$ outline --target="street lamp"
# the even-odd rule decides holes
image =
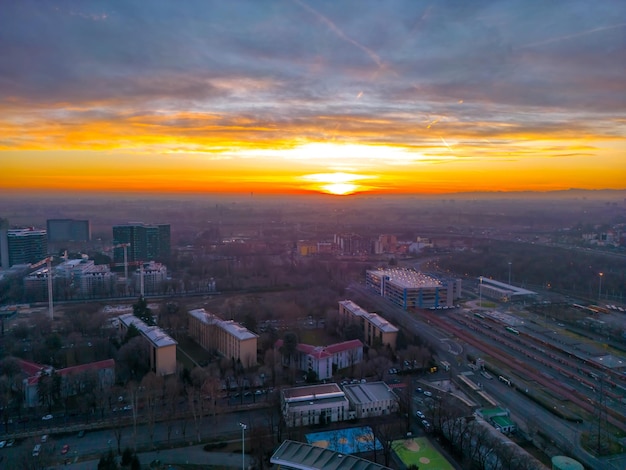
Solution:
[[[239,423],[240,426],[242,431],[242,470],[245,470],[245,430],[247,429],[247,425],[243,424],[244,423]]]
[[[509,272],[508,270],[508,284],[511,285],[511,269],[512,263],[510,260],[508,263]]]
[[[601,292],[602,282],[603,274],[601,271],[599,274],[599,291],[598,298],[599,302],[601,298]]]
[[[479,293],[479,307],[482,308],[482,285],[483,277],[481,276],[480,275]]]

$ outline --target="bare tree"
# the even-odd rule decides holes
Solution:
[[[154,445],[154,436],[156,420],[159,412],[158,407],[161,398],[163,394],[163,377],[155,375],[154,372],[150,372],[142,378],[141,385],[145,391],[145,395],[146,399],[145,404],[145,410],[148,426],[148,430],[151,443]]]

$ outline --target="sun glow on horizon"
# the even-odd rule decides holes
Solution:
[[[341,172],[334,172],[332,173],[321,173],[305,175],[302,179],[312,183],[309,187],[315,191],[336,195],[347,195],[367,191],[371,188],[367,186],[355,183],[362,180],[376,178],[371,176]]]

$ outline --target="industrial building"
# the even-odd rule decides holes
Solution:
[[[402,268],[389,268],[389,269],[366,270],[366,286],[389,300],[405,309],[418,308],[428,308],[453,307],[455,303],[461,296],[461,279],[440,278],[410,269]]]
[[[114,261],[117,263],[124,263],[124,249],[119,245],[130,244],[127,248],[127,262],[133,262],[148,261],[152,260],[161,261],[166,261],[170,255],[170,224],[148,225],[141,223],[130,223],[125,225],[119,225],[113,226],[113,242],[116,247],[114,251]]]
[[[211,352],[216,352],[225,357],[239,360],[244,367],[251,367],[257,364],[257,346],[258,336],[241,325],[231,320],[225,321],[213,314],[208,312],[201,308],[188,311],[189,323],[188,330],[189,336],[203,348]]]
[[[536,296],[538,293],[501,282],[481,276],[478,278],[479,282],[479,292],[483,297],[505,302],[510,301],[524,301]]]
[[[388,346],[395,351],[398,328],[393,325],[383,318],[374,313],[369,313],[352,301],[349,300],[339,301],[339,310],[340,322],[345,325],[355,323],[361,327],[365,344],[372,346],[379,342],[381,346]]]

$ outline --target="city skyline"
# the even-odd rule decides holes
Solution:
[[[609,1],[591,6],[586,1],[530,2],[312,2],[296,0],[289,2],[189,2],[175,7],[169,2],[54,2],[12,2],[4,6],[0,24],[3,60],[0,66],[0,187],[6,191],[170,192],[382,194],[447,193],[481,191],[550,191],[571,189],[626,189],[626,90],[625,3]]]

